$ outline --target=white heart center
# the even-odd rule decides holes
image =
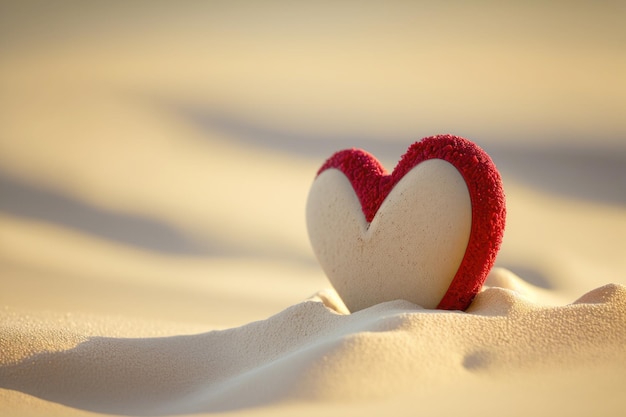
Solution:
[[[470,236],[472,212],[468,188],[461,174],[452,164],[440,159],[432,159],[419,163],[401,179],[386,197],[371,223],[367,222],[356,194],[347,177],[338,169],[326,169],[315,179],[309,194],[306,211],[308,233],[315,253],[324,271],[349,310],[353,312],[386,301],[405,299],[426,308],[435,308],[446,292],[464,256]]]

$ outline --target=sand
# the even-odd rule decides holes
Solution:
[[[113,6],[108,2],[72,3],[19,2],[0,5],[0,416],[205,415],[223,412],[238,415],[512,415],[622,416],[626,407],[626,182],[626,126],[621,109],[626,108],[623,11],[615,6],[463,6],[401,2],[295,6],[283,2],[185,3],[175,7],[162,1]],[[508,215],[502,250],[483,289],[466,312],[433,310],[399,299],[348,314],[313,255],[305,228],[306,197],[319,165],[337,149],[364,147],[391,169],[412,141],[437,133],[453,133],[473,139],[491,155],[503,176]]]
[[[377,410],[383,400],[391,407],[403,407],[403,414],[412,415],[418,407],[429,413],[481,410],[484,402],[496,401],[500,410],[515,406],[520,396],[539,407],[540,415],[549,410],[583,415],[590,412],[606,415],[617,412],[623,404],[620,393],[626,378],[626,286],[612,284],[593,290],[571,304],[557,307],[543,307],[528,301],[526,294],[508,288],[490,287],[479,294],[467,312],[430,311],[403,300],[388,302],[348,315],[329,291],[297,304],[269,318],[235,328],[183,335],[152,337],[118,337],[120,319],[51,314],[27,316],[4,311],[2,331],[2,385],[5,412],[27,412],[32,405],[16,404],[20,392],[77,410],[126,415],[170,415],[232,411],[249,411],[272,405],[278,410],[297,403],[299,412],[321,407],[327,412],[338,412],[351,403],[358,409],[370,401]],[[489,279],[516,286],[520,279],[505,269],[495,269]],[[130,333],[158,326],[123,322]],[[493,400],[492,385],[504,384],[507,388]],[[511,410],[511,415],[534,409],[528,406]],[[542,394],[532,384],[539,383],[551,392]],[[440,397],[456,397],[452,405]],[[565,405],[563,397],[577,395]],[[431,396],[442,400],[438,406]]]

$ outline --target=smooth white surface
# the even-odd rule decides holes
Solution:
[[[369,225],[366,221],[356,194],[346,176],[338,169],[329,169],[320,174],[312,185],[307,204],[307,226],[313,249],[326,274],[350,311],[357,311],[385,301],[404,299],[427,308],[435,308],[445,293],[461,262],[469,239],[471,224],[471,201],[465,181],[454,166],[443,160],[433,159],[421,163],[408,172],[390,192]]]

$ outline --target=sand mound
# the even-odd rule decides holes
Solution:
[[[353,314],[342,313],[342,307],[329,291],[291,307],[267,319],[236,328],[182,336],[131,338],[113,337],[117,321],[102,319],[98,325],[79,316],[38,315],[28,318],[7,312],[3,314],[0,338],[3,355],[0,371],[0,386],[74,408],[96,412],[136,415],[156,415],[241,410],[253,407],[299,402],[315,402],[322,405],[337,402],[372,402],[438,394],[461,385],[472,391],[486,375],[490,381],[508,381],[563,372],[580,372],[607,367],[613,369],[603,377],[626,381],[626,286],[608,285],[587,293],[574,303],[563,306],[542,306],[531,302],[517,291],[493,286],[482,291],[466,313],[426,310],[402,300],[380,304]]]

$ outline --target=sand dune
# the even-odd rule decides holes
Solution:
[[[115,331],[115,320],[101,320],[97,329],[85,332],[85,317],[33,316],[27,323],[22,316],[5,312],[2,326],[3,360],[0,376],[2,388],[27,393],[45,400],[79,409],[104,413],[130,415],[162,415],[239,410],[288,402],[333,404],[376,402],[382,400],[409,401],[413,394],[423,398],[427,393],[469,389],[483,377],[509,382],[538,371],[549,374],[559,370],[574,373],[611,366],[603,375],[612,385],[594,402],[619,396],[626,376],[626,286],[608,285],[589,292],[570,305],[541,307],[528,301],[526,295],[507,288],[491,287],[481,292],[467,313],[431,311],[401,300],[381,304],[353,314],[341,314],[327,295],[297,304],[267,319],[230,329],[190,335],[135,338],[106,337],[107,332]],[[494,270],[490,280],[505,279],[514,285],[520,280],[505,270]],[[472,408],[489,398],[492,393],[486,392],[471,401]],[[612,410],[611,405],[598,403],[594,406],[601,413]],[[571,400],[585,405],[588,397]]]

